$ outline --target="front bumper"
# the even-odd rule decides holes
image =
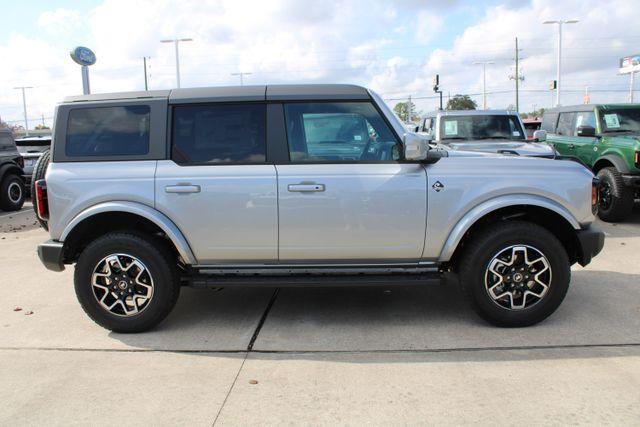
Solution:
[[[53,240],[49,240],[40,244],[37,249],[38,255],[41,261],[47,269],[58,272],[63,271],[65,268],[63,261],[63,243]]]
[[[578,263],[583,267],[590,263],[593,257],[594,257],[600,253],[604,245],[605,236],[604,232],[592,224],[588,227],[577,231],[576,234],[578,242]]]
[[[622,175],[623,182],[625,186],[631,187],[633,188],[640,189],[640,175]]]

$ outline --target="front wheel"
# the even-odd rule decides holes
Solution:
[[[602,169],[597,173],[597,177],[600,181],[599,192],[599,204],[598,215],[603,221],[610,222],[614,222],[621,221],[628,217],[632,212],[634,200],[634,190],[625,186],[621,174],[613,167],[607,167]]]
[[[74,283],[77,297],[81,305],[90,318],[103,327],[112,331],[125,333],[142,332],[151,329],[163,320],[173,308],[178,298],[180,286],[175,259],[167,248],[149,237],[126,233],[110,233],[95,240],[82,251],[75,268]]]
[[[546,229],[535,224],[522,221],[508,221],[490,226],[481,231],[469,242],[460,260],[460,277],[463,288],[470,301],[472,308],[483,318],[493,324],[506,327],[521,327],[533,325],[545,319],[557,309],[563,300],[568,290],[570,279],[570,265],[566,250],[557,238]]]

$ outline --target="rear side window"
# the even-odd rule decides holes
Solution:
[[[558,119],[558,113],[546,112],[545,111],[541,125],[541,129],[546,131],[549,133],[555,133],[557,121]]]
[[[0,134],[0,151],[15,151],[16,149],[13,140],[10,135],[6,134]]]
[[[66,155],[70,157],[144,155],[149,152],[150,107],[143,105],[129,106],[86,108],[73,109],[69,113],[65,149]]]
[[[575,113],[571,112],[566,113],[561,113],[558,122],[556,133],[557,135],[572,136],[573,134],[573,124]]]
[[[266,108],[264,104],[217,104],[208,105],[176,106],[173,111],[173,130],[172,159],[179,164],[243,164],[266,163],[266,138],[265,134]]]

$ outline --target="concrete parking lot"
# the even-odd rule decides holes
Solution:
[[[29,205],[20,213],[0,213],[0,274],[2,286],[0,321],[0,424],[57,424],[258,425],[477,424],[636,424],[640,422],[640,208],[626,224],[601,224],[608,235],[603,253],[586,268],[574,268],[571,288],[563,305],[552,317],[537,326],[523,329],[499,329],[485,324],[469,310],[455,287],[270,289],[183,290],[175,310],[156,331],[132,336],[110,333],[91,323],[74,298],[71,267],[62,273],[49,272],[38,262],[35,247],[48,236],[36,223]]]

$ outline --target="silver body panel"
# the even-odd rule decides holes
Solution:
[[[172,220],[185,235],[197,259],[200,264],[210,264],[236,262],[277,262],[278,218],[276,168],[272,165],[232,165],[180,166],[169,160],[158,161],[155,192],[156,198],[156,209]],[[199,192],[189,193],[167,192],[167,186],[199,186]]]
[[[419,260],[423,250],[426,221],[426,176],[424,168],[418,164],[345,164],[337,165],[317,164],[295,165],[278,165],[279,215],[279,259],[284,262],[292,261],[371,260]],[[301,183],[323,185],[325,190],[304,192],[291,191],[292,187]]]

